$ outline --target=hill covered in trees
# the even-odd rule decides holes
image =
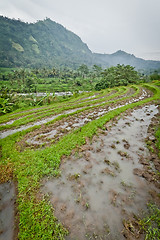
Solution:
[[[0,33],[1,37],[0,42],[0,65],[4,67],[15,67],[24,66],[35,67],[59,65],[66,65],[74,67],[74,65],[78,65],[82,62],[86,64],[92,64],[92,53],[89,49],[86,44],[84,44],[78,36],[71,32],[67,30],[61,25],[54,22],[49,19],[45,19],[44,21],[39,21],[33,24],[24,23],[19,20],[13,20],[0,16]]]
[[[122,51],[118,51],[113,54],[104,54],[92,53],[92,52],[85,43],[83,43],[79,36],[68,30],[61,25],[55,22],[48,18],[43,21],[38,21],[35,23],[26,23],[19,20],[11,19],[6,17],[0,16],[0,67],[21,67],[38,68],[46,66],[48,67],[59,66],[57,67],[64,66],[70,67],[74,69],[78,67],[82,64],[85,64],[89,66],[96,64],[102,67],[106,67],[115,66],[118,64],[125,64],[134,66],[138,70],[142,69],[145,70],[151,70],[160,69],[160,61],[148,61],[135,57],[135,56]]]

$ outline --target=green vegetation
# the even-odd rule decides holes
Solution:
[[[160,93],[159,82],[159,69],[156,73],[154,70],[160,68],[160,62],[146,61],[121,51],[114,54],[93,54],[80,38],[60,25],[48,19],[32,24],[25,23],[18,20],[13,20],[0,16],[0,31],[1,35],[0,44],[0,91],[0,130],[15,129],[21,126],[41,120],[47,117],[58,116],[45,124],[48,125],[55,123],[64,118],[64,120],[74,115],[89,113],[94,114],[94,109],[98,109],[103,106],[107,112],[97,118],[91,118],[91,121],[78,128],[65,133],[56,140],[53,139],[51,146],[36,149],[26,148],[21,151],[19,143],[25,139],[26,134],[31,133],[34,129],[39,130],[42,126],[36,126],[13,134],[5,138],[0,140],[0,154],[1,158],[0,167],[0,182],[2,183],[12,179],[17,182],[17,204],[19,227],[19,232],[18,239],[45,240],[51,239],[55,240],[60,239],[64,239],[68,232],[54,215],[54,210],[49,200],[48,196],[43,196],[40,192],[41,182],[44,177],[60,176],[59,168],[63,155],[67,156],[71,154],[72,150],[78,148],[84,144],[88,138],[90,139],[101,130],[103,130],[105,124],[122,113],[129,109],[133,109],[147,103],[159,100]],[[140,221],[142,229],[146,232],[146,239],[159,239],[159,235],[160,213],[158,208],[151,204],[149,208],[150,214]],[[138,98],[142,90],[146,88],[153,93],[150,97],[131,103],[134,97]],[[142,74],[138,73],[131,65],[119,65],[119,59],[122,59],[122,63],[132,64],[138,69],[143,69]],[[71,96],[64,96],[58,97],[54,92],[66,92],[71,91]],[[158,150],[160,148],[160,129],[158,128],[156,134]],[[118,162],[113,162],[112,166],[117,171],[121,171]],[[80,177],[80,173],[75,173],[73,176],[77,182]],[[46,96],[38,96],[32,93],[45,92]],[[149,74],[152,68],[151,77],[143,75],[145,69]],[[90,207],[88,202],[85,203],[86,210]],[[128,187],[126,183],[122,182],[123,187]],[[108,160],[104,160],[108,165],[111,164]],[[120,153],[127,156],[125,152],[118,152]],[[154,83],[148,83],[155,79]],[[113,108],[115,103],[117,108]],[[9,125],[8,121],[13,121]],[[112,148],[116,147],[113,143]]]
[[[160,156],[160,125],[159,125],[157,130],[155,134],[155,135],[157,139],[157,143],[156,144],[158,150],[159,158]]]
[[[84,64],[75,70],[64,68],[58,69],[60,68],[44,69],[46,68],[40,69],[19,69],[8,71],[10,70],[6,69],[6,73],[3,68],[0,74],[0,88],[5,87],[13,93],[16,92],[22,93],[41,92],[63,92],[70,91],[72,92],[93,90],[96,83],[101,77],[102,68],[100,72],[95,70],[96,64],[90,69]]]
[[[100,82],[96,84],[95,89],[98,90],[104,89],[110,87],[118,86],[122,86],[130,84],[140,83],[140,76],[139,76],[137,71],[134,70],[134,68],[128,65],[127,66],[121,65],[118,64],[116,67],[112,67],[104,70],[104,72],[102,72],[103,77],[101,81]]]
[[[154,73],[150,75],[150,79],[153,81],[154,80],[159,80],[160,82],[160,73],[159,75],[158,71],[154,71]]]
[[[23,69],[9,70],[3,68],[0,74],[0,88],[1,92],[0,99],[0,115],[11,112],[17,109],[25,109],[28,107],[37,106],[41,106],[47,104],[49,105],[61,101],[65,101],[72,97],[68,94],[58,97],[55,93],[56,91],[61,92],[65,92],[69,91],[74,96],[78,95],[80,91],[93,91],[94,89],[98,90],[122,85],[138,84],[141,82],[147,82],[149,81],[148,77],[142,76],[130,66],[118,65],[115,67],[108,68],[103,71],[102,68],[96,65],[89,69],[84,63],[77,70],[52,68],[53,69]],[[47,94],[45,96],[36,94],[40,92]]]
[[[48,147],[34,151],[33,149],[26,149],[22,152],[18,151],[17,143],[29,132],[33,131],[33,128],[17,133],[0,140],[1,150],[1,161],[0,166],[5,166],[9,165],[13,172],[13,176],[16,180],[18,184],[18,194],[17,198],[19,217],[19,239],[59,239],[63,239],[67,232],[59,222],[55,218],[53,213],[54,211],[47,198],[39,196],[40,183],[44,176],[57,176],[60,174],[59,169],[62,155],[70,155],[72,150],[84,144],[87,137],[91,139],[94,134],[96,134],[99,128],[103,128],[104,124],[127,110],[140,106],[151,101],[159,100],[160,92],[159,88],[149,84],[143,85],[154,92],[154,96],[141,101],[129,104],[111,111],[98,119],[92,121],[60,138],[58,142]],[[125,91],[127,90],[121,86],[121,90]],[[77,99],[82,99],[78,95]],[[70,100],[74,103],[74,99]],[[139,90],[138,86],[135,87]],[[116,93],[119,94],[120,90]],[[103,95],[103,92],[99,93]],[[57,103],[58,105],[63,103]]]
[[[53,66],[60,67],[69,67],[73,69],[77,69],[81,65],[86,64],[87,66],[91,66],[95,64],[104,68],[114,66],[118,64],[132,65],[134,67],[144,73],[144,72],[148,74],[155,70],[160,69],[160,61],[146,61],[135,56],[122,51],[118,51],[112,54],[104,54],[92,53],[91,51],[85,43],[83,43],[79,36],[68,30],[61,25],[55,22],[48,18],[43,21],[38,21],[35,23],[26,23],[19,20],[11,19],[6,17],[0,16],[0,67],[16,67],[39,68],[48,67],[52,68]]]
[[[24,51],[23,47],[19,44],[14,42],[12,42],[12,47],[16,49],[16,50],[20,52],[24,52]]]
[[[52,123],[65,117],[69,116],[95,108],[102,106],[106,106],[112,103],[115,103],[121,100],[122,101],[137,95],[139,92],[139,88],[134,86],[132,88],[136,90],[132,95],[126,97],[122,97],[128,90],[127,88],[122,87],[118,89],[117,89],[116,93],[112,94],[109,96],[107,96],[108,90],[105,90],[103,94],[99,94],[99,97],[103,95],[103,98],[95,99],[95,101],[93,97],[91,101],[80,101],[77,100],[77,104],[72,104],[71,101],[73,100],[66,101],[66,102],[62,104],[52,105],[48,107],[38,109],[33,112],[33,113],[29,111],[21,114],[16,114],[17,120],[12,114],[11,117],[6,118],[5,116],[0,119],[0,123],[4,123],[9,120],[15,119],[15,121],[11,124],[7,125],[8,124],[0,126],[0,130],[9,129],[15,127],[21,126],[32,122],[40,120],[43,118],[53,116],[64,112],[65,111],[75,109],[75,111],[70,113],[65,114],[65,113],[60,116],[55,118],[55,119],[48,122],[46,123],[48,124]],[[117,97],[118,96],[122,98],[120,98],[113,100],[109,100]]]
[[[153,204],[149,204],[148,206],[148,210],[145,217],[141,220],[140,219],[140,224],[141,228],[145,233],[145,240],[156,240],[160,239],[160,210],[157,206]]]
[[[89,49],[86,44],[83,43],[79,37],[59,24],[47,18],[43,21],[38,21],[35,23],[28,24],[23,22],[19,20],[13,20],[6,17],[0,16],[0,31],[1,35],[0,44],[0,67],[42,67],[47,66],[52,67],[53,65],[60,66],[65,66],[67,65],[73,68],[77,67],[83,63],[87,64],[92,65],[92,53]]]

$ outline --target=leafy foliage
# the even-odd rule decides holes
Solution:
[[[14,110],[16,106],[16,105],[13,101],[12,97],[9,93],[8,88],[3,88],[1,89],[0,102],[0,115],[3,114],[5,114]]]
[[[140,77],[137,71],[134,70],[134,67],[127,65],[128,66],[118,64],[116,67],[111,67],[107,69],[104,70],[104,72],[102,72],[103,77],[101,81],[100,82],[96,84],[95,89],[98,90],[104,89],[109,87],[120,86],[125,85],[125,86],[129,84],[134,84],[140,81]]]
[[[68,91],[75,92],[80,90],[83,91],[93,90],[96,83],[101,78],[100,74],[101,68],[96,72],[95,67],[91,68],[88,68],[87,65],[83,64],[75,70],[68,68],[58,68],[54,67],[50,69],[49,68],[33,69],[18,69],[12,70],[2,68],[0,75],[0,90],[5,86],[6,87],[13,92],[25,93],[36,92],[64,92]],[[95,65],[97,68],[99,67]]]
[[[159,80],[160,82],[160,73],[159,75],[158,71],[155,71],[154,73],[150,75],[150,79],[153,80]]]
[[[140,222],[141,227],[145,232],[146,233],[145,240],[156,240],[160,239],[160,210],[156,205],[150,204],[149,203],[148,208],[147,216],[143,218]]]

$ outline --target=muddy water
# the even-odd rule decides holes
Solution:
[[[51,202],[55,209],[55,214],[65,226],[69,229],[70,233],[66,239],[69,240],[99,239],[104,240],[119,240],[124,239],[122,232],[123,227],[122,220],[132,213],[137,214],[143,209],[150,196],[148,192],[154,186],[147,184],[145,179],[137,176],[133,174],[133,169],[137,168],[141,169],[142,167],[138,160],[142,157],[147,157],[149,153],[145,146],[144,139],[147,135],[147,129],[152,118],[158,111],[156,106],[150,105],[134,111],[130,115],[120,119],[117,123],[112,126],[110,131],[106,131],[106,135],[101,135],[90,144],[86,144],[79,152],[62,161],[61,168],[61,177],[46,181],[43,185],[42,190],[45,194],[49,194]]]
[[[43,134],[41,131],[37,132],[35,131],[31,136],[29,135],[25,140],[30,146],[33,145],[37,147],[38,145],[40,146],[44,144],[44,143],[49,144],[53,139],[55,140],[59,137],[60,137],[69,131],[70,131],[76,128],[80,127],[94,119],[98,119],[99,118],[108,112],[126,105],[139,100],[140,99],[142,99],[147,96],[147,92],[143,89],[141,96],[138,98],[134,98],[124,102],[124,103],[119,104],[115,104],[111,106],[107,106],[95,108],[89,111],[84,111],[83,113],[76,115],[72,116],[72,118],[65,119],[65,123],[63,120],[59,123],[59,127],[53,125],[51,126],[47,126],[45,130],[43,128]]]
[[[15,120],[11,120],[7,122],[0,124],[0,126],[10,125],[14,123],[13,122],[16,120],[14,119]]]
[[[0,132],[0,139],[2,139],[17,132],[19,132],[35,126],[41,125],[53,120],[63,114],[69,114],[77,111],[79,109],[71,109],[73,110],[69,110],[64,112],[60,114],[55,115],[51,117],[46,118],[28,125],[22,126],[16,129],[12,129],[5,131]]]
[[[17,132],[19,132],[27,129],[31,127],[41,125],[53,120],[63,114],[69,114],[77,111],[78,110],[85,108],[86,107],[81,107],[83,108],[78,108],[69,110],[64,112],[60,114],[55,115],[41,120],[37,122],[31,123],[33,124],[24,125],[16,129],[10,129],[6,131],[1,131],[0,134],[0,139],[2,139]],[[114,107],[110,107],[103,110],[99,109],[97,115],[98,113],[98,117],[97,118],[107,113],[107,112],[131,103],[140,101],[141,100],[148,96],[147,92],[143,89],[142,92],[141,96],[137,98],[133,98],[129,100],[123,104],[122,103],[117,105]],[[98,106],[99,104],[100,103],[89,106],[91,107]],[[80,126],[84,125],[82,124],[77,125],[77,127]],[[90,119],[87,120],[90,121]]]
[[[7,182],[9,183],[0,184],[0,240],[13,240],[14,234],[14,217],[15,213],[14,212],[15,194],[15,188],[13,184],[14,183]]]
[[[0,126],[10,125],[14,123],[15,121],[15,120],[23,118],[25,116],[23,116],[16,118],[16,114],[18,113],[13,114],[15,115],[15,119],[13,119],[9,121],[4,123],[0,123]],[[85,100],[88,99],[90,104],[91,101],[93,101],[89,99],[97,97],[96,96],[96,95],[92,95],[94,96],[87,97],[83,99],[78,100],[76,104],[71,103],[73,102],[69,103],[69,104],[73,106],[79,104],[80,104],[84,101],[81,100]],[[31,111],[31,115],[33,111],[41,109],[43,111],[44,111],[46,107],[42,107],[40,108],[36,108],[29,110],[28,111],[28,115]],[[104,98],[107,96],[105,95],[106,96],[104,96],[100,98]],[[94,100],[99,99],[99,98],[95,98],[97,99],[92,99]],[[77,108],[79,109],[83,109],[83,107],[81,108]],[[27,111],[23,111],[20,113],[22,113]],[[112,94],[108,94],[106,95],[111,95]],[[52,121],[52,116],[51,119]],[[48,119],[47,117],[46,120]],[[98,95],[100,94],[96,94]],[[85,102],[87,102],[86,100]]]

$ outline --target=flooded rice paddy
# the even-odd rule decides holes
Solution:
[[[39,147],[44,145],[50,145],[53,141],[55,142],[56,141],[65,134],[75,129],[83,126],[87,123],[95,119],[97,119],[109,112],[113,110],[124,106],[130,104],[130,103],[139,101],[139,100],[144,98],[148,95],[146,91],[142,91],[142,94],[137,98],[131,98],[133,99],[123,101],[119,104],[117,103],[99,107],[92,108],[81,113],[70,116],[54,123],[55,124],[44,125],[39,129],[27,134],[23,140],[22,139],[21,145],[27,145],[31,147]]]
[[[98,107],[99,104],[107,104],[107,101],[103,101],[105,102],[97,103],[96,102],[93,106],[90,101],[90,105],[86,105],[85,107],[80,107],[61,112],[63,113],[57,114],[54,115],[49,117],[43,118],[39,120],[29,124],[23,125],[19,127],[12,129],[4,130],[0,131],[0,139],[2,139],[17,132],[21,132],[22,131],[30,128],[36,126],[42,125],[47,123],[55,119],[64,114],[71,114],[77,111],[78,110],[82,110],[87,106],[91,107],[93,109],[97,107]],[[147,97],[150,97],[150,95],[147,91],[143,89],[142,92],[139,97],[135,98],[132,98],[126,102],[126,100],[124,105],[131,104],[130,103],[139,101]],[[114,108],[109,108],[109,110],[107,106],[107,111],[106,110],[102,111],[100,108],[99,115],[103,116],[108,110],[110,111],[120,107],[123,106],[122,104],[123,103],[119,104]],[[13,124],[16,119],[13,119],[5,123],[2,123],[1,126],[9,125]],[[129,94],[133,93],[134,89],[130,89],[128,93],[127,93],[122,97],[126,97]],[[107,96],[104,96],[101,98],[105,97]],[[110,92],[109,96],[111,94]],[[93,110],[92,111],[94,114]],[[18,119],[20,119],[19,117]]]
[[[109,125],[107,123],[105,133],[95,137],[91,143],[89,142],[68,158],[63,159],[60,167],[61,175],[60,177],[47,180],[44,180],[42,189],[43,193],[48,194],[55,210],[55,214],[60,221],[68,228],[70,233],[66,240],[78,240],[91,239],[118,240],[125,239],[123,233],[123,220],[132,214],[139,214],[151,197],[149,193],[150,189],[158,190],[152,183],[148,183],[144,177],[138,176],[136,169],[141,171],[144,166],[140,163],[142,159],[147,159],[149,152],[144,141],[147,136],[147,130],[152,118],[159,112],[156,105],[148,105],[136,110]]]
[[[60,168],[60,176],[56,178],[44,179],[41,182],[40,196],[47,194],[54,208],[54,214],[61,223],[69,230],[69,235],[64,239],[69,240],[83,240],[87,239],[108,240],[116,240],[131,239],[126,237],[124,220],[141,213],[145,208],[147,202],[153,199],[153,195],[157,196],[159,187],[154,171],[160,169],[160,165],[155,156],[147,150],[145,139],[154,140],[153,134],[149,136],[148,128],[158,112],[158,107],[152,103],[133,110],[128,110],[116,118],[105,124],[104,128],[98,131],[98,135],[94,136],[92,140],[86,139],[86,144],[73,150],[71,156],[62,158]],[[132,86],[130,89],[124,88],[117,97],[115,90],[89,96],[70,102],[70,109],[62,107],[62,111],[52,113],[52,107],[44,107],[41,114],[40,108],[29,110],[24,115],[31,118],[30,114],[37,114],[40,119],[28,124],[20,125],[15,128],[14,120],[23,118],[23,113],[19,115],[11,116],[6,123],[2,122],[0,125],[13,125],[12,129],[7,129],[0,131],[0,138],[4,138],[17,132],[36,126],[40,125],[40,127],[27,133],[15,146],[20,153],[27,147],[32,148],[45,148],[57,142],[64,135],[69,133],[93,120],[98,119],[111,111],[129,104],[140,101],[151,96],[151,92],[145,89],[141,88],[139,94],[135,95],[136,91]],[[16,188],[12,182],[0,184],[0,240],[12,240],[17,238],[15,230],[15,225],[18,228],[15,222],[15,210]],[[45,111],[48,111],[45,118],[43,115]],[[58,118],[64,114],[66,115],[62,118]],[[56,122],[51,123],[52,119]]]

